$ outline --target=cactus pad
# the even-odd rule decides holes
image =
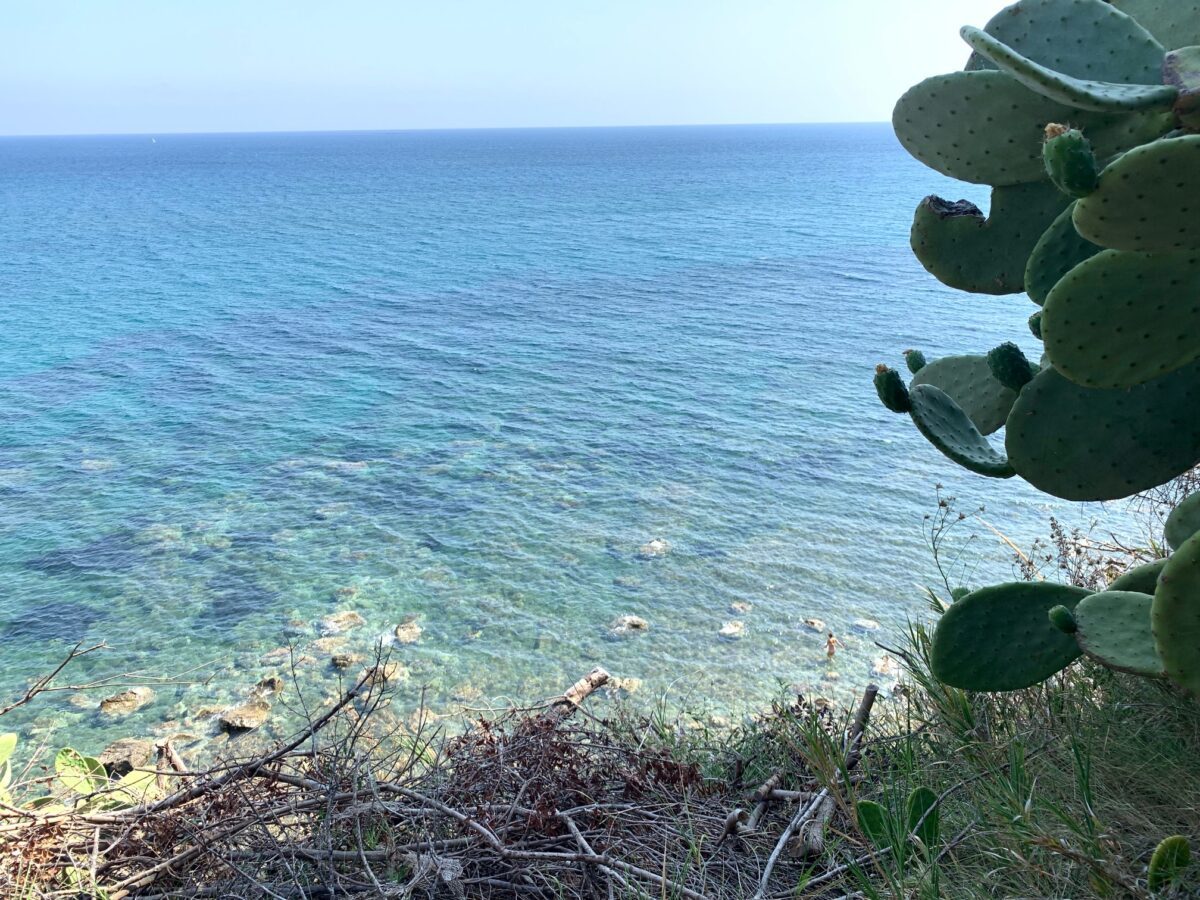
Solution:
[[[1042,96],[1075,109],[1112,113],[1172,107],[1179,91],[1171,85],[1144,83],[1123,83],[1088,80],[1074,77],[1035,62],[978,28],[966,25],[961,31],[964,40],[979,54],[1032,91]]]
[[[1135,13],[1122,14],[1101,0],[1022,0],[998,12],[984,27],[986,33],[1021,55],[1056,72],[1076,78],[1128,84],[1159,84],[1164,47],[1148,24],[1131,18]],[[994,65],[976,54],[969,65],[974,68]]]
[[[1131,150],[1112,163],[1102,172],[1097,190],[1076,204],[1073,221],[1080,235],[1093,242],[1112,249],[1149,252],[1200,249],[1200,134],[1157,141]]]
[[[1190,495],[1175,507],[1167,519],[1164,529],[1164,537],[1172,549],[1178,549],[1193,535],[1200,532],[1200,491]]]
[[[1073,612],[1065,606],[1058,605],[1052,608],[1048,611],[1048,618],[1052,625],[1060,631],[1069,634],[1074,634],[1078,629]]]
[[[917,374],[927,363],[926,357],[922,351],[915,349],[909,349],[904,351],[904,355],[907,366],[912,374]]]
[[[975,355],[957,355],[942,358],[926,365],[912,380],[913,387],[923,384],[930,384],[942,390],[964,411],[982,435],[988,435],[1003,427],[1017,395],[998,382],[993,376],[986,357]]]
[[[931,662],[933,674],[940,680],[955,687],[975,691],[1005,691],[1021,689],[1038,683],[1069,665],[1081,652],[1074,637],[1055,628],[1048,618],[1049,611],[1059,605],[1072,610],[1089,592],[1080,588],[1044,582],[1019,582],[984,588],[974,592],[950,607],[938,622],[932,643]]]
[[[1052,368],[1042,369],[1020,394],[1007,421],[1006,444],[1011,463],[1028,482],[1048,493],[1067,500],[1115,500],[1167,482],[1200,462],[1200,418],[1195,412],[1200,406],[1200,363],[1192,363],[1161,378],[1124,390],[1093,389],[1074,384]]]
[[[1151,622],[1158,653],[1170,678],[1194,693],[1200,694],[1200,533],[1188,539],[1168,560],[1159,578],[1151,610]]]
[[[1008,478],[1015,474],[1007,459],[996,451],[980,433],[963,410],[945,393],[931,384],[922,384],[912,389],[910,396],[912,407],[910,413],[919,431],[945,455],[967,469],[989,477]]]
[[[1116,670],[1151,677],[1164,676],[1163,664],[1158,655],[1150,627],[1152,596],[1140,593],[1110,590],[1091,595],[1080,602],[1074,612],[1077,629],[1075,637],[1084,653],[1106,666]]]
[[[1166,558],[1132,568],[1117,578],[1107,587],[1107,591],[1128,591],[1152,595],[1155,591],[1158,577],[1166,563]]]
[[[1033,93],[1007,74],[993,70],[950,73],[929,78],[913,87],[900,98],[893,112],[893,127],[902,145],[918,160],[941,173],[969,182],[1002,186],[1045,180],[1046,176],[1041,149],[1046,124],[1069,121],[1087,133],[1099,158],[1104,159],[1167,133],[1174,124],[1169,112],[1136,113],[1119,116],[1081,112]]]
[[[931,195],[921,202],[915,214],[910,236],[913,251],[924,267],[945,285],[976,293],[999,294],[1019,293],[1025,289],[1024,280],[1029,257],[1042,235],[1070,202],[1051,184],[1042,182],[994,188],[988,218],[969,201],[950,202]]]
[[[1147,880],[1149,891],[1156,892],[1169,887],[1191,863],[1191,852],[1188,840],[1179,834],[1163,839],[1158,845],[1152,855],[1148,868]]]
[[[1055,368],[1073,382],[1089,387],[1122,388],[1150,381],[1200,358],[1200,253],[1149,254],[1109,250],[1090,258],[1066,274],[1051,292],[1044,305],[1042,327],[1045,348]],[[1194,201],[1200,217],[1200,195]]]
[[[1180,90],[1174,109],[1182,124],[1193,133],[1200,129],[1200,46],[1189,46],[1167,54],[1164,63],[1164,81]]]
[[[1062,212],[1042,235],[1029,256],[1024,278],[1026,292],[1035,303],[1042,305],[1052,289],[1066,273],[1082,262],[1100,252],[1102,248],[1081,237],[1076,230],[1073,219],[1074,202]]]
[[[1150,33],[1168,50],[1196,45],[1200,45],[1200,2],[1196,0],[1112,0],[1112,5],[1133,18]]]

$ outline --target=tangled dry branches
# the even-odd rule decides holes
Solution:
[[[836,811],[820,794],[814,773],[790,772],[753,791],[737,779],[704,777],[696,765],[615,734],[610,724],[576,712],[588,694],[604,683],[608,674],[597,669],[546,706],[482,720],[455,737],[400,722],[390,711],[386,686],[369,674],[293,740],[250,759],[228,761],[201,772],[188,772],[166,746],[158,775],[172,786],[167,795],[126,810],[48,813],[5,805],[0,812],[0,885],[5,896],[129,898],[516,897],[568,898],[682,897],[700,899],[790,896],[805,862],[783,852],[787,837],[803,830],[811,806],[822,831]],[[836,733],[829,713],[806,709],[818,727]],[[756,804],[753,823],[735,808],[749,798]]]

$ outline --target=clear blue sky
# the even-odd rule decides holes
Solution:
[[[960,67],[968,54],[956,35],[961,23],[983,24],[1002,3],[996,0],[529,0],[3,0],[0,70],[0,134],[378,129],[569,125],[865,121],[885,120],[898,93],[923,76]]]

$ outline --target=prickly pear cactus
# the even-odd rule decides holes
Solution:
[[[914,254],[944,284],[976,294],[1025,294],[1042,309],[1030,317],[1030,332],[1045,345],[1027,358],[1017,342],[1005,341],[988,354],[947,357],[913,368],[911,390],[890,375],[885,403],[911,417],[919,432],[947,457],[975,473],[992,477],[1018,476],[1062,500],[1117,500],[1167,482],[1200,464],[1200,0],[1018,0],[980,28],[967,26],[960,34],[972,51],[966,70],[930,77],[900,97],[892,119],[899,142],[917,159],[946,176],[992,187],[992,206],[986,214],[969,202],[925,197],[917,208],[910,236]],[[951,684],[974,690],[1009,690],[1038,682],[1083,653],[1117,669],[1169,677],[1200,694],[1200,516],[1191,500],[1167,528],[1176,556],[1134,569],[1088,603],[1040,586],[1003,586],[976,592],[954,604],[939,623],[933,646],[934,672]],[[986,438],[1002,432],[1003,447]]]

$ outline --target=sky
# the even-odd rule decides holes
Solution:
[[[871,121],[887,120],[896,96],[925,76],[962,67],[968,52],[956,34],[961,24],[983,25],[1002,3],[995,0],[473,0],[3,0],[0,65],[0,134],[146,133]]]

